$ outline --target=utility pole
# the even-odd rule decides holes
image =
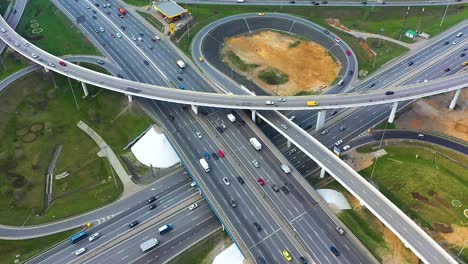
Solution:
[[[381,42],[381,38],[379,38],[379,40],[376,54],[374,58],[373,64],[373,68],[375,67],[376,59],[380,49]],[[380,34],[383,35],[384,31],[384,28],[381,28],[380,30]]]
[[[425,8],[423,7],[421,11],[418,23],[417,29],[416,31],[418,32],[420,28],[422,15],[423,15]],[[422,33],[422,28],[420,32]]]
[[[408,13],[409,15],[410,6],[408,6],[407,11],[405,13],[404,22],[402,26],[402,28],[400,34],[399,40],[401,40],[402,36],[402,35],[404,32],[405,26],[407,21]]]
[[[278,95],[279,85],[279,78],[282,76],[279,74],[280,73],[276,74],[276,78],[277,82],[276,81],[277,86],[276,91],[276,95]]]

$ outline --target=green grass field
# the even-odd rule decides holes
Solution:
[[[468,200],[465,194],[468,193],[468,172],[463,165],[468,163],[468,158],[461,154],[439,147],[421,143],[413,144],[408,143],[404,146],[384,146],[388,154],[379,159],[374,173],[373,180],[378,186],[379,190],[396,205],[419,224],[431,230],[438,232],[450,232],[451,225],[464,226],[465,218],[463,214],[464,206],[458,207],[452,205],[452,201],[457,201],[461,204],[466,204]],[[375,256],[380,260],[382,255],[388,252],[388,247],[382,238],[382,234],[375,225],[380,224],[378,220],[367,210],[356,211],[352,210],[339,213],[340,218],[353,232],[371,252]],[[337,182],[333,182],[326,187],[335,189],[350,197],[349,193]],[[372,165],[359,173],[368,179],[372,170]],[[450,250],[456,254],[462,245],[449,245]],[[360,148],[359,152],[366,153],[373,151],[368,145]],[[464,252],[461,257],[466,261],[468,253]],[[440,153],[435,155],[434,151]]]
[[[6,52],[6,51],[1,54],[1,58],[3,62],[0,66],[0,80],[1,80],[9,76],[15,72],[24,68],[27,66],[29,61],[22,56],[16,53],[12,52]]]
[[[122,153],[122,148],[135,136],[142,132],[151,122],[136,105],[128,105],[125,97],[120,94],[96,88],[88,85],[90,96],[83,100],[81,85],[75,81],[71,82],[80,110],[76,106],[67,78],[54,74],[58,89],[54,89],[51,81],[41,73],[36,73],[16,82],[0,95],[0,103],[4,112],[0,117],[0,134],[2,141],[0,148],[0,186],[0,223],[12,225],[22,225],[28,218],[27,225],[42,223],[66,217],[104,205],[116,199],[122,190],[119,180],[115,183],[107,159],[101,159],[96,156],[98,148],[94,141],[85,133],[75,126],[81,119],[98,132],[117,154]],[[54,197],[57,198],[47,212],[43,212],[45,175],[57,144],[62,144],[63,148],[54,173],[58,174],[66,171],[71,174],[69,177],[54,181]],[[34,124],[42,124],[43,130],[32,132]],[[36,218],[36,213],[43,215]],[[26,142],[33,138],[32,142]]]
[[[258,76],[260,79],[268,84],[273,85],[282,84],[287,82],[289,78],[287,74],[279,72],[278,70],[272,69],[266,69],[262,71],[261,71]]]
[[[231,6],[215,5],[183,5],[191,12],[193,17],[196,19],[196,23],[190,31],[190,38],[186,34],[177,44],[185,53],[190,54],[190,44],[193,37],[198,31],[209,23],[224,17],[242,13],[275,12],[281,12],[291,14],[308,19],[325,27],[349,43],[356,55],[361,69],[372,71],[371,63],[368,56],[358,44],[355,38],[332,28],[325,21],[326,18],[332,18],[339,19],[348,27],[355,30],[375,33],[379,33],[382,27],[386,36],[398,39],[403,24],[406,7],[376,7],[372,10],[372,6],[362,7],[284,7],[282,8],[274,6],[249,6],[235,5]],[[445,21],[442,27],[439,26],[445,7],[426,7],[421,19],[420,28],[431,35],[434,36],[453,25],[461,21],[468,16],[467,5],[450,6]],[[388,53],[381,53],[377,60],[375,69],[389,60],[399,56],[405,49],[389,43],[385,42],[385,45],[389,51]],[[418,26],[421,8],[411,8],[408,16],[406,27],[416,29]]]
[[[55,55],[78,54],[100,55],[97,50],[81,33],[65,15],[60,12],[50,0],[36,0],[34,1],[29,1],[27,5],[24,13],[17,28],[18,32],[29,41],[47,51]]]
[[[160,21],[150,14],[144,12],[138,11],[137,12],[144,18],[159,31],[162,32],[163,32],[164,28],[164,26]]]
[[[0,258],[0,264],[7,264],[14,263],[17,254],[21,255],[18,259],[24,264],[24,261],[45,250],[51,246],[60,242],[66,239],[81,230],[79,228],[71,230],[67,231],[44,237],[32,239],[22,240],[0,240],[0,254],[3,258]]]
[[[232,242],[226,232],[218,231],[201,241],[191,248],[169,262],[169,264],[184,264],[188,263],[193,264],[199,264],[212,263],[214,255],[209,258],[211,253],[215,248],[218,244],[223,243],[225,247],[228,247]]]

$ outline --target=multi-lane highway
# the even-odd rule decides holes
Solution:
[[[319,1],[299,0],[295,1],[285,0],[246,0],[242,3],[238,3],[234,0],[184,0],[184,3],[197,4],[207,4],[236,5],[249,5],[282,6],[316,6],[344,6],[353,6],[357,7],[361,6],[369,6],[370,8],[375,7],[382,6],[386,7],[387,6],[425,6],[423,7],[431,6],[452,5],[463,4],[468,2],[467,0],[444,1],[387,1],[383,0],[361,1]]]

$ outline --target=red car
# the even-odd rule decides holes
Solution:
[[[225,155],[222,150],[218,150],[218,154],[221,158],[225,157]]]
[[[63,66],[67,66],[67,64],[63,61],[59,61],[59,64]]]
[[[156,39],[155,38],[151,38],[152,43],[153,42],[156,42]]]
[[[263,186],[265,185],[265,183],[264,179],[260,178],[257,180],[260,185]]]
[[[350,50],[346,50],[345,52],[347,56],[350,56],[351,54]]]
[[[342,42],[340,41],[342,40],[338,37],[335,37],[335,41],[338,43]]]

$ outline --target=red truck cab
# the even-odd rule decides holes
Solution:
[[[126,10],[122,8],[118,8],[119,13],[123,14],[121,15],[126,15]]]

